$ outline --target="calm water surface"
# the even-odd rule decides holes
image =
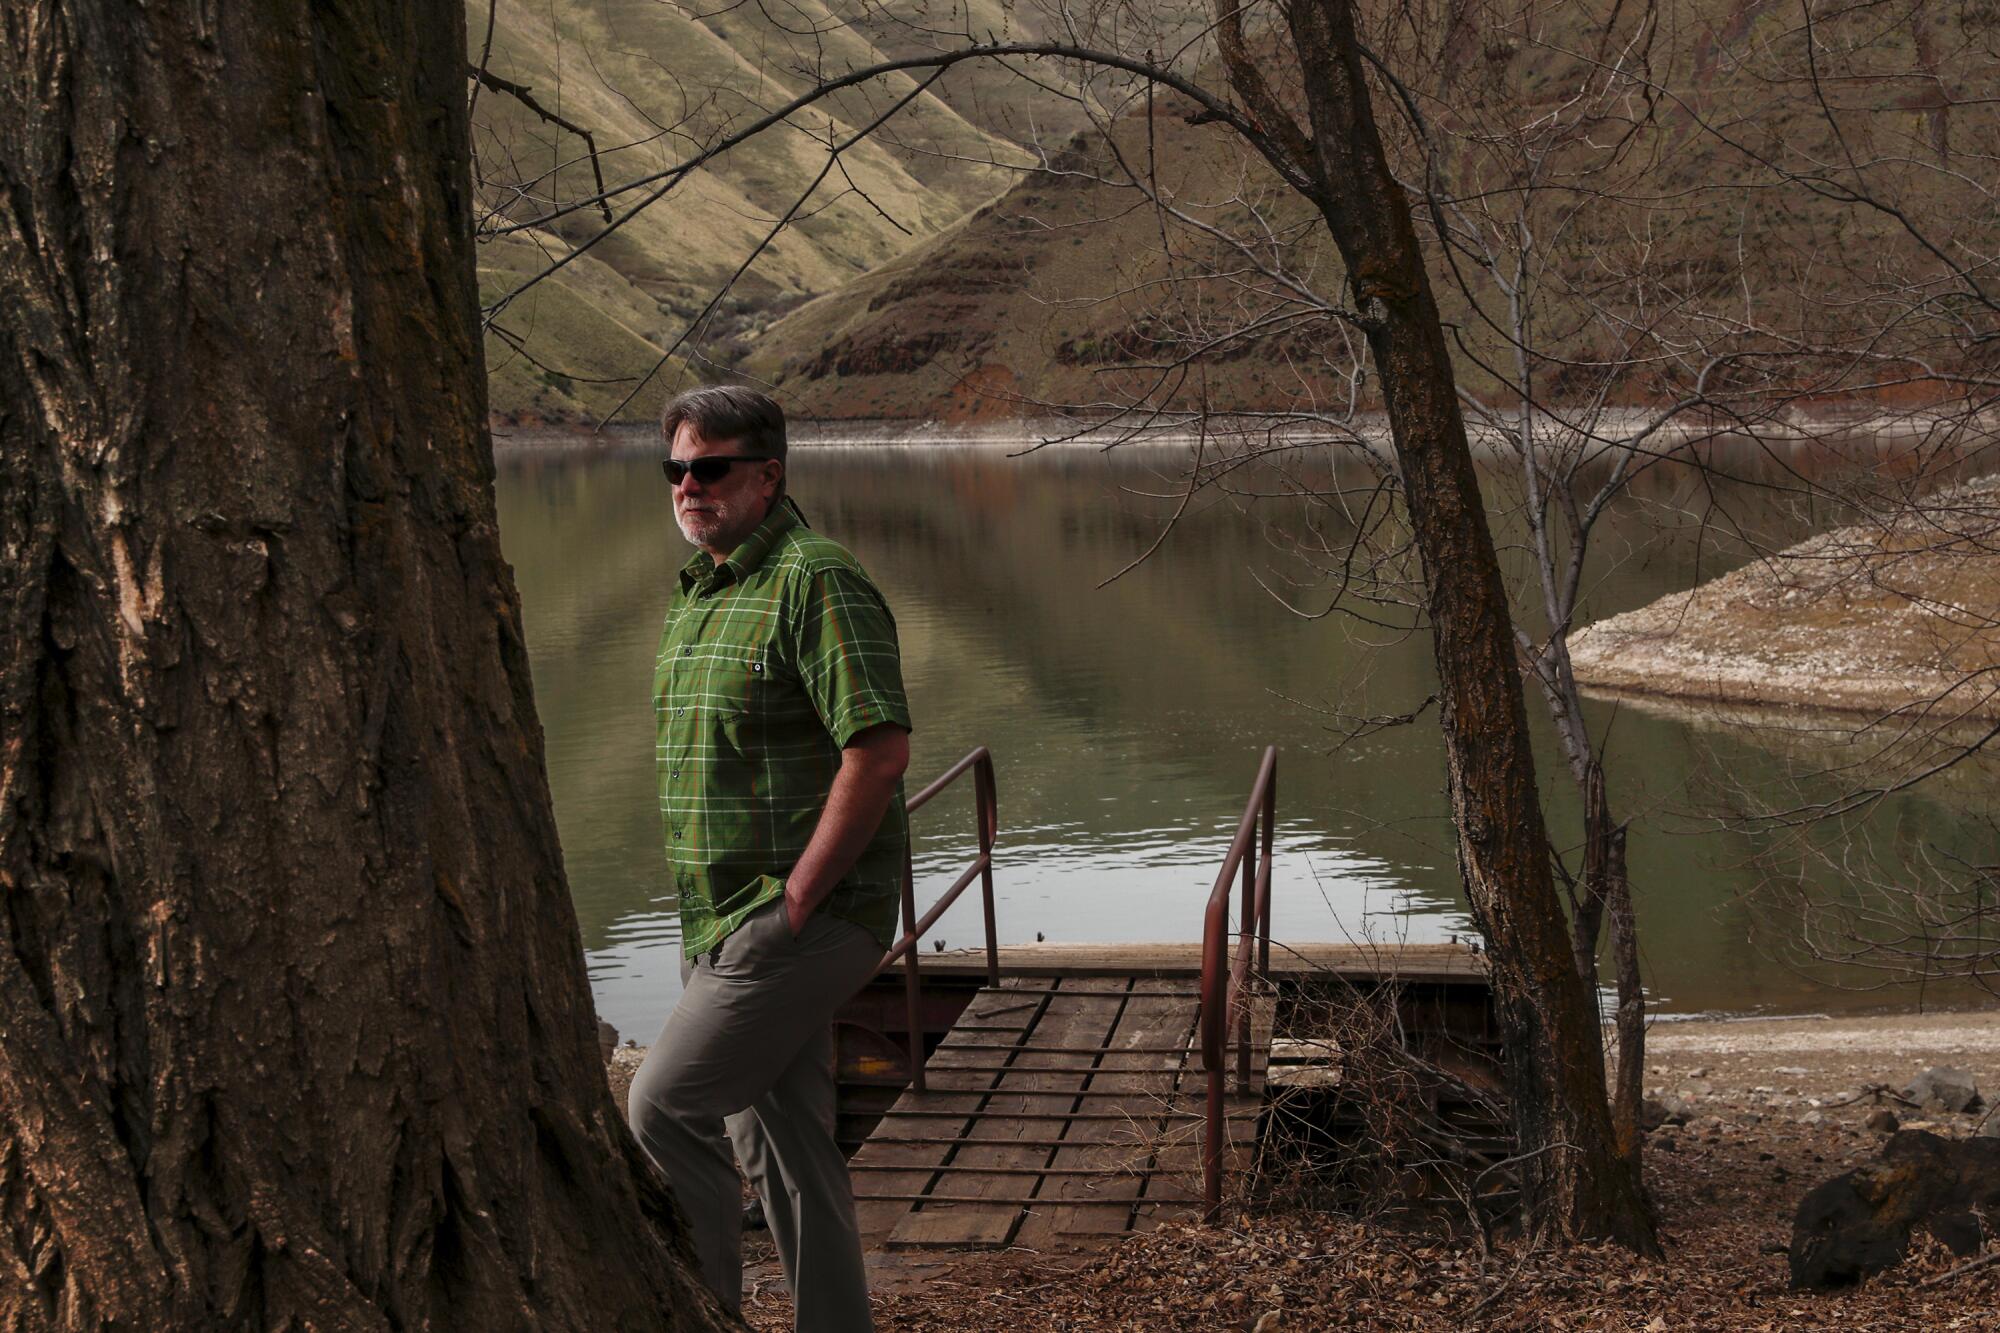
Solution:
[[[791,486],[814,526],[848,545],[874,574],[898,619],[914,719],[912,789],[980,743],[996,754],[1002,826],[997,875],[1002,942],[1198,939],[1203,904],[1265,743],[1281,745],[1274,925],[1280,938],[1433,941],[1471,933],[1454,862],[1434,716],[1344,743],[1338,715],[1388,715],[1417,708],[1433,686],[1426,639],[1338,614],[1305,619],[1266,590],[1282,590],[1308,611],[1324,608],[1326,580],[1299,556],[1299,538],[1340,548],[1341,524],[1286,492],[1291,483],[1326,489],[1332,478],[1246,469],[1231,494],[1201,494],[1150,559],[1106,587],[1097,586],[1149,548],[1176,507],[1185,453],[1058,449],[1012,458],[992,446],[877,447],[795,444]],[[678,922],[660,856],[649,686],[655,641],[674,573],[687,557],[652,448],[503,451],[498,484],[502,539],[521,591],[557,815],[599,1010],[625,1034],[648,1040],[677,996]],[[1605,705],[1616,807],[1636,818],[1629,851],[1649,987],[1661,1012],[1808,1011],[1856,1002],[1766,960],[1743,895],[1773,874],[1797,874],[1776,838],[1717,827],[1707,799],[1726,786],[1842,762],[1836,746],[1788,732]],[[1745,558],[1736,538],[1697,520],[1695,501],[1664,482],[1624,501],[1601,536],[1590,610],[1594,617],[1637,606]],[[1960,786],[1886,802],[1861,831],[1870,857],[1894,862],[1963,822]],[[920,906],[948,884],[972,852],[969,783],[920,814],[915,832]],[[1802,534],[1814,521],[1747,488],[1730,511],[1774,542]],[[1545,744],[1539,772],[1560,838],[1573,838],[1577,813],[1566,771]],[[976,895],[968,894],[933,934],[956,946],[981,935]]]

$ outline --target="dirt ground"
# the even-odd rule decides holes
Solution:
[[[1347,1215],[1331,1199],[1316,1208],[1239,1205],[1218,1229],[1175,1223],[1145,1235],[1074,1252],[871,1253],[878,1329],[892,1331],[1238,1330],[1247,1333],[1326,1329],[1743,1330],[2000,1330],[2000,1262],[1969,1269],[1925,1236],[1906,1263],[1858,1289],[1830,1294],[1791,1293],[1784,1251],[1798,1200],[1814,1185],[1876,1154],[1884,1137],[1863,1122],[1885,1106],[1910,1126],[1958,1137],[1978,1132],[1983,1115],[1925,1112],[1864,1091],[1873,1084],[1899,1090],[1928,1066],[1947,1065],[1971,1072],[1986,1097],[2000,1096],[2000,1011],[1972,1013],[1657,1023],[1649,1035],[1647,1089],[1689,1120],[1649,1135],[1646,1166],[1667,1252],[1663,1260],[1640,1260],[1612,1247],[1551,1252],[1498,1237],[1485,1245],[1471,1229],[1418,1228]],[[791,1328],[791,1305],[764,1232],[746,1235],[746,1319],[761,1333]],[[612,1058],[612,1084],[621,1095],[642,1052],[627,1046]]]
[[[1868,1087],[1904,1088],[1919,1071],[1942,1064],[1971,1072],[1986,1097],[2000,1096],[2000,1011],[1987,1012],[1657,1023],[1649,1033],[1647,1089],[1689,1120],[1649,1135],[1646,1166],[1667,1252],[1663,1260],[1639,1260],[1616,1248],[1540,1249],[1499,1237],[1486,1244],[1471,1229],[1421,1228],[1348,1215],[1331,1199],[1318,1207],[1238,1205],[1218,1229],[1178,1223],[1123,1241],[1068,1252],[873,1253],[869,1259],[879,1330],[925,1331],[1238,1330],[1255,1333],[1334,1328],[1417,1330],[1499,1329],[1682,1330],[2000,1330],[2000,1262],[1971,1269],[1923,1236],[1904,1265],[1855,1290],[1823,1295],[1790,1292],[1784,1248],[1798,1201],[1812,1186],[1875,1155],[1884,1137],[1863,1122],[1885,1106],[1907,1127],[1958,1137],[1978,1132],[1984,1116],[1914,1109]],[[791,1328],[791,1304],[764,1232],[746,1238],[746,1320],[761,1333]],[[627,1046],[614,1055],[610,1073],[621,1098],[643,1050]]]

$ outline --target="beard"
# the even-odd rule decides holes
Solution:
[[[756,527],[756,520],[753,515],[753,505],[744,501],[726,500],[713,496],[705,496],[699,501],[700,509],[681,507],[676,509],[675,518],[683,537],[692,545],[703,548],[732,549]]]

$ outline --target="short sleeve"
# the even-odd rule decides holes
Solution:
[[[860,572],[834,564],[816,571],[805,584],[797,626],[797,662],[803,685],[830,737],[843,749],[861,730],[891,722],[909,731],[911,725],[900,666],[900,656],[894,621],[877,588]]]

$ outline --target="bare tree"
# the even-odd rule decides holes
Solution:
[[[1717,488],[1748,473],[1806,507],[1859,513],[1891,528],[1916,505],[1936,540],[1902,537],[1873,564],[1915,575],[1944,544],[1964,548],[1965,531],[1931,489],[1989,461],[1994,443],[1983,270],[1996,239],[1988,163],[1949,152],[1935,120],[1951,96],[1927,104],[1924,132],[1907,132],[1908,102],[1880,97],[1881,84],[1914,56],[1928,85],[1990,74],[1991,50],[1946,41],[1941,18],[1904,7],[1803,7],[1797,25],[1707,59],[1681,37],[1684,6],[1575,4],[1483,12],[1430,80],[1393,79],[1408,138],[1406,183],[1460,301],[1454,334],[1477,439],[1513,461],[1527,578],[1515,617],[1523,662],[1540,688],[1583,810],[1581,867],[1564,868],[1578,972],[1594,981],[1599,937],[1608,915],[1618,995],[1619,1078],[1615,1106],[1621,1150],[1638,1153],[1644,1015],[1622,822],[1608,797],[1606,738],[1594,734],[1569,640],[1588,620],[1594,533],[1612,505],[1649,473],[1691,490],[1705,525],[1743,531]],[[1961,720],[1979,688],[1963,675],[1900,719],[1895,745]],[[1937,234],[1929,206],[1944,178],[1971,185],[1974,206]],[[1789,118],[1785,136],[1749,145],[1748,113],[1722,119],[1713,108],[1749,104]],[[1948,594],[1934,610],[1964,634],[1991,615]],[[1724,61],[1742,73],[1719,100],[1715,71]],[[1521,68],[1533,70],[1533,92],[1494,70]],[[1795,87],[1814,112],[1796,116],[1784,99]],[[1880,243],[1843,253],[1842,237]]]

